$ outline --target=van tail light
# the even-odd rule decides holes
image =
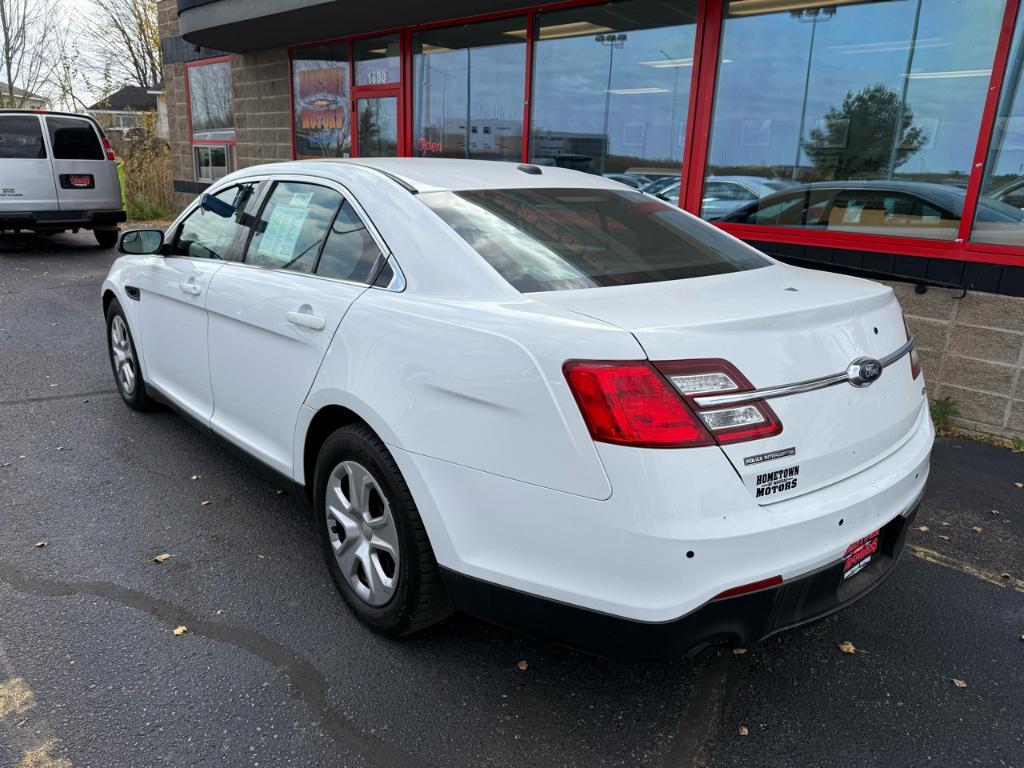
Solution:
[[[115,161],[116,159],[115,154],[110,141],[108,137],[102,135],[102,144],[108,161]]]
[[[564,367],[564,373],[594,440],[602,442],[653,448],[680,448],[732,443],[776,435],[782,431],[781,421],[765,402],[756,400],[722,408],[700,408],[693,399],[701,395],[737,393],[752,390],[754,386],[733,366],[725,360],[689,360],[651,363],[647,361],[568,361]]]
[[[922,372],[919,355],[916,348],[912,348],[909,354],[911,366],[912,378],[915,380],[919,378]],[[907,341],[911,341],[912,336],[904,314],[902,318],[904,326]]]

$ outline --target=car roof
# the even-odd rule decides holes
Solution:
[[[300,173],[304,171],[321,175],[332,166],[351,165],[374,169],[390,177],[412,191],[419,192],[525,188],[586,188],[620,190],[633,189],[619,182],[597,175],[562,168],[496,161],[437,158],[364,158],[340,159],[304,160],[269,164],[246,170],[251,172],[274,173]],[[523,168],[536,169],[529,173]]]

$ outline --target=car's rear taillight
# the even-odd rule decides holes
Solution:
[[[912,348],[909,354],[911,366],[912,377],[915,381],[920,376],[922,371],[919,356],[916,349]],[[912,337],[905,315],[903,315],[903,322],[907,341],[911,341]]]
[[[782,425],[777,416],[764,400],[751,400],[722,407],[718,406],[701,407],[695,398],[717,395],[738,394],[754,390],[753,385],[730,362],[720,359],[668,361],[654,363],[660,372],[665,375],[688,404],[700,417],[720,444],[726,444],[774,436],[782,432]]]
[[[564,367],[564,373],[594,440],[602,442],[651,448],[676,448],[714,445],[714,440],[684,402],[649,362],[568,361]]]
[[[694,399],[699,396],[742,393],[754,388],[734,366],[723,360],[691,360],[687,361],[570,361],[564,365],[565,375],[593,438],[598,441],[643,447],[669,448],[692,447],[731,443],[772,436],[782,432],[781,421],[763,400],[754,400],[724,407],[701,408]]]
[[[102,144],[105,151],[107,161],[115,161],[116,159],[115,154],[110,141],[106,136],[102,136]]]

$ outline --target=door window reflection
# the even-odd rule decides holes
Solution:
[[[359,157],[390,157],[398,155],[398,122],[396,97],[381,97],[377,98],[362,98],[357,101],[357,136]]]

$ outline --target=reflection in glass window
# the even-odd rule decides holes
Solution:
[[[357,103],[357,114],[358,118],[357,133],[358,153],[360,157],[392,157],[398,155],[398,114],[397,97],[360,98]]]
[[[521,158],[526,58],[525,17],[504,20],[421,31],[413,35],[414,152],[417,156],[454,157],[517,161]]]
[[[294,124],[295,152],[297,158],[333,157],[348,157],[351,153],[351,138],[349,102],[349,68],[347,44],[336,44],[295,49],[292,58],[292,92],[294,96]]]
[[[655,176],[662,172],[678,174],[682,160],[693,60],[697,7],[696,0],[671,4],[657,0],[628,0],[538,14],[534,58],[533,94],[530,149],[533,162],[599,173],[624,172]]]
[[[635,191],[563,189],[545,188],[422,193],[418,198],[435,212],[516,289],[523,293],[649,283],[729,273],[768,266],[771,262],[756,251],[736,241],[715,228],[700,224],[679,210]]]
[[[191,258],[216,259],[228,258],[230,245],[238,231],[244,211],[254,188],[255,184],[243,184],[222,190],[215,195],[216,198],[235,207],[235,216],[224,217],[200,207],[196,208],[182,223],[171,250],[171,254]]]
[[[195,161],[196,180],[206,182],[213,182],[228,174],[228,145],[198,145],[193,148]]]
[[[317,275],[359,282],[367,282],[381,252],[365,226],[349,202],[345,201],[339,210],[333,223],[316,268]]]
[[[1009,207],[1016,211],[1024,211],[1024,79],[1021,74],[1024,69],[1024,14],[1020,14],[1017,19],[1001,95],[988,153],[981,189],[981,195],[971,237],[974,242],[1024,246],[1024,229],[1019,220],[1011,222],[992,221],[984,212],[994,205]]]
[[[245,263],[265,267],[311,273],[316,263],[319,251],[341,199],[340,194],[333,190],[315,185],[291,182],[278,182],[260,214],[246,253]]]
[[[234,121],[230,64],[227,60],[206,64],[195,65],[187,67],[187,80],[193,141],[234,141]]]
[[[356,40],[353,45],[355,64],[355,86],[371,85],[396,85],[400,83],[400,51],[399,36],[395,34],[365,39]]]
[[[826,7],[758,14],[765,3],[753,0],[730,0],[724,24],[707,173],[719,179],[738,175],[797,185],[782,191],[765,190],[760,202],[717,205],[711,209],[705,192],[705,213],[708,218],[773,221],[774,215],[758,216],[758,207],[771,208],[792,197],[825,197],[838,207],[842,197],[868,198],[862,209],[850,208],[798,224],[787,218],[779,224],[953,240],[961,214],[1003,10],[1002,0],[890,0],[869,3],[837,2]],[[861,184],[835,193],[833,181],[858,180]]]

